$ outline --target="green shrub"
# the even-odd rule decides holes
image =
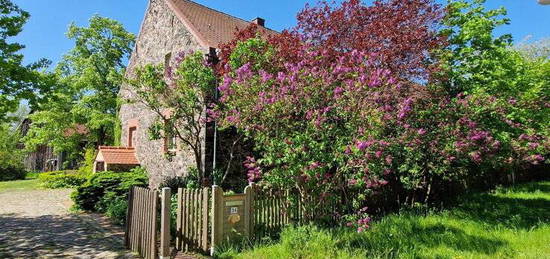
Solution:
[[[39,174],[38,178],[41,185],[43,187],[51,189],[66,188],[74,188],[79,186],[85,183],[88,177],[84,174],[77,173],[76,171],[53,171],[55,172],[50,172]]]
[[[93,172],[94,164],[96,156],[97,151],[93,148],[87,148],[85,151],[83,164],[82,165],[78,170],[80,173],[87,174],[92,174]]]
[[[26,173],[25,169],[21,167],[15,167],[10,166],[6,167],[0,167],[0,181],[6,181],[21,180],[25,179]]]
[[[127,173],[101,172],[91,175],[85,183],[77,187],[71,196],[75,204],[76,209],[105,213],[117,223],[124,223],[127,204],[127,196],[129,189],[133,186],[139,186],[146,187],[148,184],[148,176],[142,168],[137,168]]]
[[[25,179],[26,172],[23,165],[24,157],[23,150],[19,147],[20,140],[20,136],[18,132],[13,130],[10,125],[3,123],[5,124],[0,124],[0,181],[6,181],[21,180]]]
[[[119,196],[116,192],[107,192],[103,197],[97,205],[101,204],[101,211],[115,222],[114,223],[121,225],[124,225],[126,219],[126,215],[128,204],[127,197],[123,196]]]
[[[34,179],[38,179],[38,178],[40,174],[41,173],[35,172],[27,172],[26,177],[25,175],[25,179],[29,180]]]

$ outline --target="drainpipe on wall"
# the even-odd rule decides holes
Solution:
[[[212,175],[214,176],[216,169],[216,163],[217,155],[216,157],[217,149],[217,122],[213,120],[213,126],[214,130],[213,135],[213,146],[212,167]],[[216,48],[211,47],[209,50],[209,58],[210,58],[213,65],[216,65],[218,61],[217,52]],[[219,97],[217,76],[215,83],[214,81],[215,86],[214,97],[214,101],[217,102]],[[219,184],[215,182],[215,178],[213,177],[214,184]]]

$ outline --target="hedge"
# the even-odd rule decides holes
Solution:
[[[21,180],[25,179],[26,174],[26,170],[20,167],[15,167],[10,166],[6,167],[0,167],[0,181],[6,181]]]
[[[65,188],[74,188],[79,186],[85,183],[87,179],[87,175],[79,173],[75,171],[52,171],[54,172],[41,173],[38,177],[40,183],[43,187],[52,189]]]
[[[148,178],[143,169],[138,168],[126,173],[101,172],[91,175],[85,183],[77,187],[71,196],[75,204],[75,209],[104,213],[120,224],[124,223],[127,204],[127,196],[129,191],[132,186],[140,186],[144,187],[148,186]]]

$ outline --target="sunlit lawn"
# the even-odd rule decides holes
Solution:
[[[0,182],[0,192],[13,191],[20,191],[38,189],[40,188],[39,185],[38,179],[36,179],[36,175],[28,175],[26,180],[8,181]]]
[[[289,228],[283,233],[280,241],[240,253],[230,250],[225,252],[221,257],[248,258],[534,258],[550,258],[550,182],[541,182],[520,185],[516,187],[500,189],[491,193],[472,194],[464,198],[460,205],[452,209],[430,213],[426,216],[415,213],[404,213],[388,216],[375,223],[368,232],[360,234],[350,230],[339,229],[328,230],[315,227]]]

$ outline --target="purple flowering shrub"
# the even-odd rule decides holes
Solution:
[[[286,62],[283,67],[269,66],[274,56],[254,57],[249,60],[262,60],[262,66],[247,61],[247,56],[231,56],[238,61],[230,64],[243,64],[226,75],[219,89],[222,95],[220,112],[224,125],[237,127],[254,140],[261,157],[248,159],[245,163],[250,181],[262,181],[279,188],[297,190],[308,203],[312,210],[325,206],[335,199],[344,203],[353,211],[359,212],[368,199],[387,186],[397,185],[406,190],[407,200],[414,200],[415,196],[421,196],[425,201],[429,200],[432,184],[464,180],[473,175],[498,170],[513,170],[521,166],[543,163],[548,152],[548,138],[510,117],[510,112],[518,105],[490,95],[459,95],[453,98],[440,86],[424,86],[402,80],[388,71],[377,67],[374,57],[356,50],[343,53],[333,62],[327,62],[331,57],[322,49],[304,48],[299,54],[299,62]],[[270,48],[258,38],[236,46],[238,53],[263,53],[255,51],[242,51],[252,45]],[[360,221],[353,223],[368,225],[362,211]]]
[[[524,60],[497,40],[486,46],[479,46],[475,37],[486,39],[498,22],[490,14],[476,13],[469,15],[490,28],[481,33],[449,33],[447,43],[432,30],[432,22],[439,22],[460,32],[471,19],[459,9],[451,8],[447,20],[439,21],[439,12],[420,28],[422,33],[409,32],[417,41],[401,42],[397,47],[427,56],[402,58],[391,44],[367,41],[357,44],[359,32],[346,23],[333,27],[343,15],[352,15],[353,21],[361,23],[367,20],[355,8],[345,8],[344,12],[335,11],[329,16],[308,15],[303,23],[321,21],[318,38],[299,30],[283,33],[280,38],[265,40],[258,37],[236,43],[224,57],[219,87],[220,99],[216,104],[203,103],[210,92],[214,75],[211,66],[198,54],[183,60],[189,69],[168,70],[169,83],[158,83],[164,77],[160,68],[150,67],[140,73],[142,81],[135,82],[141,96],[161,116],[163,109],[175,106],[176,117],[163,118],[167,120],[184,119],[173,122],[183,130],[180,135],[186,136],[185,126],[200,114],[201,123],[215,119],[223,127],[233,127],[254,144],[257,157],[249,156],[241,162],[250,181],[298,193],[309,220],[320,216],[318,210],[337,204],[344,222],[362,232],[369,227],[370,219],[367,208],[371,200],[384,195],[396,198],[398,204],[412,204],[417,201],[430,202],[436,194],[445,195],[446,187],[459,182],[467,188],[471,182],[489,181],[495,172],[507,174],[518,170],[547,163],[550,152],[548,79],[546,71]],[[478,63],[491,63],[490,67],[479,70]],[[359,6],[359,1],[353,1],[343,6]],[[202,140],[197,131],[195,144]],[[424,8],[431,1],[421,1]],[[349,37],[334,37],[340,33]],[[471,53],[484,53],[471,57]],[[203,114],[204,106],[210,108]]]

